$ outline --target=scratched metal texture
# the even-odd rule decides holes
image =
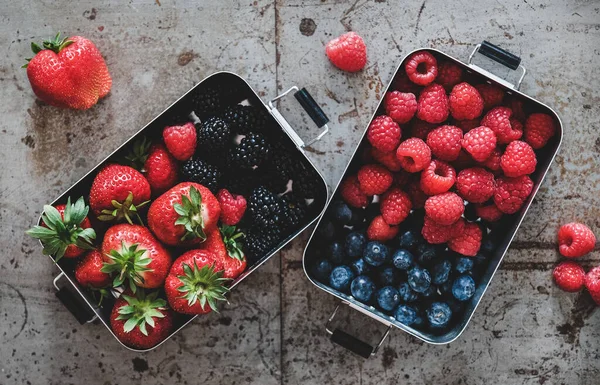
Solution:
[[[39,0],[2,2],[0,14],[0,117],[0,384],[258,384],[599,384],[600,315],[587,294],[565,294],[551,284],[551,270],[558,260],[554,236],[560,223],[581,219],[600,235],[598,183],[600,78],[600,3],[591,1],[485,0],[475,2],[366,0],[192,1],[96,1]],[[57,271],[24,231],[35,222],[42,204],[59,194],[197,81],[216,70],[231,70],[246,78],[265,99],[294,84],[307,87],[331,118],[332,132],[308,152],[332,186],[337,183],[395,67],[405,53],[419,47],[435,47],[463,60],[480,40],[487,39],[521,56],[529,71],[521,90],[555,108],[564,120],[564,145],[503,263],[467,330],[456,342],[445,346],[430,346],[395,330],[376,357],[365,362],[328,342],[323,326],[336,300],[307,282],[301,267],[302,250],[309,236],[306,232],[238,287],[221,313],[200,318],[159,349],[142,355],[124,350],[100,324],[79,326],[53,295],[51,280]],[[35,101],[21,65],[29,53],[29,42],[53,35],[58,30],[91,38],[104,54],[115,82],[111,94],[96,107],[84,112],[58,110]],[[355,30],[367,40],[369,61],[365,70],[355,75],[334,70],[324,57],[323,44],[346,30]],[[376,341],[383,328],[366,318],[345,310],[338,321],[368,341]],[[292,99],[282,102],[281,109],[304,138],[317,133]],[[600,262],[596,251],[583,259],[586,269]]]

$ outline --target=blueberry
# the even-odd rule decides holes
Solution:
[[[352,214],[351,221],[347,224],[351,226],[356,226],[360,225],[364,222],[366,214],[364,209],[360,208],[351,208]]]
[[[435,265],[432,270],[432,283],[436,285],[440,285],[447,281],[449,277],[452,264],[447,260],[443,260]]]
[[[349,257],[354,258],[360,257],[362,254],[367,241],[365,235],[361,233],[357,232],[350,232],[346,237],[345,243],[345,247],[346,253]]]
[[[400,301],[400,297],[398,291],[394,288],[390,286],[387,286],[382,288],[377,292],[376,296],[377,302],[380,308],[386,311],[391,311],[398,305]]]
[[[419,245],[423,243],[423,240],[420,234],[414,231],[410,230],[401,234],[399,238],[399,247],[403,249],[411,250],[412,251],[416,250]]]
[[[429,307],[426,312],[429,323],[432,328],[442,328],[447,326],[452,316],[452,311],[447,303],[441,302],[434,302]]]
[[[428,266],[432,264],[436,258],[438,251],[435,246],[427,243],[417,246],[418,263],[425,266]]]
[[[423,293],[430,287],[431,283],[431,276],[427,270],[419,267],[415,267],[408,272],[408,282],[412,290],[413,290],[419,293]]]
[[[369,272],[370,270],[370,266],[365,262],[363,258],[359,258],[351,263],[351,265],[350,265],[352,269],[356,275],[363,275]]]
[[[331,273],[329,278],[329,282],[331,287],[337,290],[343,291],[347,291],[353,278],[354,278],[354,274],[351,269],[347,266],[343,265],[344,266],[339,266],[333,269]]]
[[[335,234],[335,227],[331,221],[329,220],[323,220],[320,224],[317,230],[317,234],[323,239],[326,240],[330,240],[334,238]]]
[[[400,297],[403,302],[410,303],[416,301],[418,297],[418,294],[410,288],[410,286],[407,282],[403,282],[405,283],[400,284],[399,289],[398,289]]]
[[[492,237],[490,236],[485,236],[481,244],[480,248],[480,252],[486,255],[491,255],[493,251],[494,251],[496,247],[496,243]]]
[[[421,298],[426,300],[430,300],[437,294],[437,290],[435,286],[431,285],[430,285],[428,289],[421,293]]]
[[[472,258],[464,257],[458,257],[455,261],[455,266],[454,268],[458,273],[463,274],[468,273],[472,271],[474,266],[474,261]]]
[[[346,259],[346,254],[345,249],[341,243],[339,242],[334,242],[332,243],[331,243],[328,250],[329,256],[330,261],[334,263],[335,264],[343,264]]]
[[[387,247],[383,244],[376,241],[372,241],[367,244],[364,251],[364,256],[365,262],[373,266],[381,266],[386,260],[388,256],[388,251]]]
[[[395,270],[393,267],[389,266],[379,270],[378,273],[377,277],[378,279],[378,283],[382,286],[391,286],[395,284],[396,279],[396,275]]]
[[[392,257],[392,261],[394,265],[397,269],[404,270],[404,271],[408,270],[414,266],[414,257],[409,251],[402,249],[398,249],[393,253]]]
[[[415,308],[409,305],[400,304],[397,308],[394,315],[396,320],[401,323],[408,326],[412,325],[417,317],[417,312]]]
[[[327,260],[320,260],[314,265],[312,270],[314,275],[316,279],[322,282],[327,282],[329,276],[333,268],[333,265]]]
[[[411,326],[414,328],[423,328],[425,325],[425,320],[421,315],[417,314],[413,323]]]
[[[452,286],[452,293],[455,298],[460,301],[466,301],[470,299],[474,295],[475,291],[475,283],[472,277],[468,275],[462,275],[456,278]]]
[[[373,294],[375,289],[375,285],[369,277],[361,275],[357,277],[352,281],[351,286],[351,293],[353,297],[359,301],[364,302],[368,302]]]
[[[453,281],[451,280],[447,280],[446,282],[438,286],[438,289],[441,295],[445,297],[449,297],[453,298],[452,295],[452,287]]]
[[[343,226],[348,224],[352,218],[352,212],[350,208],[347,204],[342,201],[334,201],[330,207],[331,207],[332,220],[339,225]]]

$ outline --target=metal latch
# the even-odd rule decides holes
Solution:
[[[525,67],[521,63],[521,58],[495,45],[484,40],[482,43],[477,45],[470,55],[467,63],[469,67],[473,68],[477,71],[486,75],[492,78],[496,81],[510,88],[518,90],[527,72]],[[476,53],[479,53],[513,70],[521,69],[521,75],[518,81],[515,85],[493,74],[477,65],[472,63],[473,58]]]

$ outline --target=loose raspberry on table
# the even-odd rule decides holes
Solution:
[[[411,198],[412,204],[413,204],[413,208],[418,209],[423,208],[425,203],[428,197],[422,190],[420,186],[420,182],[418,180],[411,182],[408,186],[407,191]]]
[[[425,88],[420,94],[418,100],[417,118],[430,123],[440,123],[445,121],[449,115],[449,109],[448,98],[444,89],[441,85],[434,83]]]
[[[435,79],[438,73],[437,60],[433,55],[425,51],[421,51],[413,54],[408,58],[405,67],[406,74],[411,81],[419,85],[426,86],[432,83]]]
[[[373,219],[367,229],[367,239],[384,242],[391,240],[398,234],[399,228],[398,226],[392,226],[386,223],[382,216],[380,215]]]
[[[366,46],[362,38],[356,32],[348,32],[328,42],[326,46],[326,55],[334,66],[344,71],[353,72],[357,72],[364,68],[367,58]]]
[[[463,137],[463,133],[461,129],[457,127],[448,125],[443,125],[431,131],[427,136],[427,145],[430,147],[432,154],[441,160],[446,161],[453,161],[458,158],[461,148],[461,142]]]
[[[396,172],[402,170],[402,167],[396,156],[395,152],[383,152],[373,147],[372,146],[370,153],[373,160],[383,165],[391,171]]]
[[[440,63],[438,67],[438,75],[436,79],[437,83],[442,85],[446,89],[449,93],[455,85],[461,82],[463,71],[461,67],[457,64],[449,61],[445,61]]]
[[[460,254],[473,257],[476,256],[480,248],[482,239],[482,232],[480,227],[475,223],[467,222],[464,226],[464,230],[448,241],[448,247],[452,250]]]
[[[476,88],[465,82],[456,85],[453,88],[448,99],[450,112],[453,118],[457,120],[469,120],[477,118],[480,116],[483,110],[483,99]]]
[[[391,172],[381,165],[375,164],[363,165],[358,172],[358,180],[360,185],[360,189],[368,196],[377,195],[382,194],[389,189],[393,181],[393,176]]]
[[[425,215],[423,227],[421,233],[426,241],[431,244],[439,244],[447,242],[451,239],[454,234],[453,225],[442,225],[436,222],[432,219],[426,216]]]
[[[349,205],[353,207],[358,208],[366,207],[369,202],[368,196],[360,189],[360,184],[356,175],[347,177],[341,184],[340,187],[340,193],[344,201]]]
[[[495,182],[493,174],[480,167],[474,167],[472,168],[464,169],[458,173],[456,185],[458,194],[467,201],[473,203],[482,203],[493,197],[495,190]]]
[[[373,147],[383,152],[391,152],[395,150],[400,142],[401,136],[401,128],[390,116],[382,115],[373,119],[367,130],[367,138]]]
[[[595,267],[589,271],[586,275],[584,279],[585,286],[590,294],[592,298],[597,305],[600,305],[600,267]]]
[[[386,223],[390,225],[396,225],[404,221],[408,216],[412,208],[412,203],[408,194],[399,188],[395,187],[387,191],[382,197],[380,204],[380,208],[381,214]]]
[[[527,175],[514,178],[503,176],[496,180],[496,188],[494,194],[494,202],[501,211],[506,214],[513,214],[519,211],[533,190],[533,182]]]
[[[553,277],[556,284],[562,290],[569,292],[578,292],[584,287],[586,274],[583,268],[578,263],[571,261],[565,261],[558,264],[553,271]]]
[[[496,136],[492,130],[484,126],[475,128],[465,134],[462,141],[462,146],[471,156],[476,162],[482,162],[489,158],[496,147],[496,143],[497,141]]]
[[[500,170],[501,166],[500,164],[501,162],[502,151],[499,148],[495,148],[487,159],[480,163],[483,166],[489,169],[489,170],[496,171]]]
[[[409,138],[399,145],[396,151],[396,155],[402,166],[405,170],[412,173],[421,171],[431,162],[431,150],[423,140],[416,138]]]
[[[596,237],[590,228],[584,224],[573,222],[561,226],[558,232],[559,253],[562,255],[569,258],[575,258],[580,257],[594,250],[596,241]]]
[[[480,120],[481,119],[477,118],[476,119],[466,120],[454,120],[454,124],[458,127],[465,133],[471,130],[480,126]]]
[[[531,146],[525,142],[516,140],[510,143],[506,148],[501,158],[501,167],[505,175],[509,177],[517,177],[523,175],[528,175],[534,172],[537,164],[536,156]]]
[[[539,149],[546,145],[546,143],[557,133],[557,126],[554,119],[549,115],[542,113],[533,113],[526,119],[524,130],[524,140],[528,143],[535,149]]]
[[[464,212],[464,203],[463,199],[453,192],[448,192],[429,197],[425,203],[425,211],[426,215],[437,223],[443,225],[450,225],[456,222],[461,217]]]
[[[485,115],[480,124],[489,128],[496,134],[498,144],[506,144],[512,141],[520,139],[523,133],[521,129],[517,126],[513,126],[513,124],[516,120],[511,121],[512,113],[512,109],[505,107],[495,107]]]
[[[439,160],[432,160],[428,166],[422,171],[420,179],[420,187],[423,192],[428,195],[434,195],[446,192],[456,183],[456,171],[448,164]]]
[[[386,114],[399,124],[403,124],[409,122],[415,114],[417,110],[417,103],[415,95],[412,93],[404,93],[397,91],[387,92],[384,102]]]
[[[429,123],[418,119],[414,119],[411,128],[411,136],[424,140],[425,140],[430,132],[437,127],[437,124]]]
[[[493,202],[481,204],[475,205],[475,212],[478,217],[485,221],[490,222],[495,222],[499,220],[503,215],[503,214]]]
[[[475,85],[475,87],[479,92],[484,102],[484,109],[485,111],[489,110],[494,107],[501,105],[503,101],[505,93],[500,87],[490,84],[485,83],[481,84]]]

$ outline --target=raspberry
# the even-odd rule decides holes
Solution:
[[[501,167],[505,175],[509,177],[516,177],[533,173],[537,164],[536,156],[530,145],[522,141],[512,141],[506,148],[503,155],[501,157]]]
[[[512,98],[506,102],[505,101],[505,105],[513,111],[513,117],[524,122],[526,115],[524,111],[523,101],[515,98]]]
[[[395,173],[394,174],[394,178],[393,185],[399,187],[403,187],[407,186],[411,179],[412,174],[409,173],[403,170],[401,170]]]
[[[423,87],[420,86],[412,82],[404,71],[399,71],[393,81],[392,85],[393,89],[405,93],[412,93],[415,95],[419,94]]]
[[[448,164],[439,160],[432,160],[429,165],[425,168],[421,174],[420,182],[420,186],[423,192],[428,195],[434,195],[446,192],[453,186],[456,180],[456,171]]]
[[[373,147],[370,152],[370,154],[373,160],[383,165],[391,171],[396,172],[402,170],[402,167],[396,156],[394,152],[385,153]]]
[[[453,87],[448,100],[449,104],[450,112],[454,119],[461,120],[467,120],[474,119],[480,116],[483,110],[483,99],[476,88],[465,82],[463,82]]]
[[[340,193],[344,201],[349,205],[353,207],[358,208],[366,207],[369,202],[367,195],[360,190],[360,184],[358,180],[357,176],[350,176],[343,181],[340,186]]]
[[[421,171],[431,162],[431,150],[423,140],[416,138],[409,138],[399,145],[396,151],[396,155],[403,168],[407,171],[412,173]]]
[[[441,85],[433,83],[425,88],[421,93],[418,100],[417,118],[432,123],[440,123],[446,120],[449,114],[449,109],[448,98],[444,89]]]
[[[383,194],[391,186],[393,179],[391,172],[381,165],[371,164],[362,167],[358,172],[358,178],[360,185],[360,189],[368,196]]]
[[[592,298],[597,305],[600,305],[600,267],[595,267],[587,273],[584,279],[585,286],[589,292]]]
[[[387,92],[384,101],[386,114],[399,124],[403,124],[409,122],[413,117],[417,109],[417,103],[415,95],[411,93],[402,93],[398,91]]]
[[[460,152],[463,133],[461,129],[457,127],[448,125],[444,125],[437,128],[430,132],[427,136],[427,145],[430,147],[432,154],[441,160],[446,161],[452,161],[456,160]]]
[[[458,157],[455,161],[451,162],[452,166],[457,170],[461,170],[467,168],[473,167],[476,163],[473,159],[470,154],[463,149],[461,149],[461,150]]]
[[[525,122],[524,135],[525,141],[531,145],[535,149],[539,149],[546,145],[546,144],[551,137],[555,135],[557,128],[554,119],[549,115],[542,113],[534,113],[529,116]]]
[[[242,218],[246,210],[247,204],[246,199],[241,195],[231,194],[227,189],[221,189],[216,196],[221,209],[220,221],[227,225],[236,225]]]
[[[479,84],[475,86],[478,91],[483,99],[484,103],[484,110],[486,111],[496,106],[501,105],[504,97],[505,93],[502,89],[496,86],[489,84],[485,83],[483,84]]]
[[[563,225],[558,232],[559,253],[562,255],[569,258],[575,258],[580,257],[590,252],[594,249],[596,241],[596,237],[590,228],[583,224],[574,222]]]
[[[501,212],[508,214],[514,214],[521,208],[525,201],[531,193],[533,189],[533,181],[527,176],[523,176],[512,178],[503,176],[496,180],[496,188],[494,194],[494,202]]]
[[[396,225],[404,221],[409,214],[412,208],[412,203],[408,194],[399,188],[392,188],[383,195],[380,205],[381,214],[386,223],[390,225]]]
[[[423,237],[428,243],[435,244],[439,244],[447,242],[451,239],[454,234],[452,225],[442,225],[436,222],[432,219],[426,216],[425,215],[423,227],[421,233]]]
[[[464,229],[467,222],[462,216],[459,220],[452,225],[451,226],[452,235],[451,238],[459,237],[464,230]]]
[[[489,128],[496,134],[498,144],[506,144],[511,142],[511,141],[520,139],[523,133],[518,126],[516,127],[511,123],[512,109],[505,107],[495,107],[485,115],[480,124]]]
[[[412,124],[411,132],[412,136],[420,139],[425,140],[430,132],[438,125],[430,123],[417,119],[415,119]]]
[[[493,202],[489,204],[480,204],[475,206],[475,212],[478,217],[485,221],[490,222],[496,222],[501,218],[503,214]]]
[[[481,228],[475,223],[468,222],[464,224],[464,229],[460,233],[456,232],[456,236],[448,241],[448,247],[452,250],[460,254],[473,257],[476,256],[481,246],[482,234]]]
[[[367,60],[366,46],[362,38],[354,32],[348,32],[330,41],[326,46],[326,55],[334,66],[344,71],[353,72],[357,72],[364,68]]]
[[[408,186],[407,191],[411,198],[412,204],[415,209],[423,208],[426,201],[428,197],[422,190],[418,181],[412,181]]]
[[[475,161],[482,162],[489,158],[496,147],[496,137],[493,131],[487,127],[481,126],[471,130],[464,135],[462,142],[462,146],[471,156]]]
[[[399,230],[398,226],[391,226],[387,224],[381,215],[379,215],[373,219],[367,229],[367,238],[370,240],[385,242],[390,240],[394,238],[397,234]]]
[[[461,67],[453,62],[448,61],[440,63],[438,70],[438,75],[436,79],[437,83],[441,84],[449,93],[453,87],[461,81],[463,72]]]
[[[383,115],[375,118],[368,127],[367,134],[367,139],[372,145],[374,147],[383,152],[390,152],[394,151],[400,142],[401,134],[400,126],[388,116]]]
[[[499,148],[495,148],[487,159],[480,163],[483,167],[484,166],[490,170],[494,171],[498,171],[501,167],[500,162],[501,164],[501,157],[502,153],[500,149]]]
[[[482,203],[493,197],[495,190],[495,183],[493,174],[480,167],[475,167],[462,170],[458,173],[456,185],[458,194],[470,203]]]
[[[408,58],[405,67],[406,74],[411,81],[419,85],[426,86],[432,83],[435,79],[438,73],[437,61],[433,55],[425,51],[421,51],[413,54]]]
[[[586,276],[584,269],[577,263],[572,261],[565,261],[556,266],[553,271],[553,277],[556,284],[562,290],[569,292],[578,292],[584,287],[584,283]]]
[[[173,126],[165,127],[163,131],[163,140],[168,150],[177,160],[184,161],[190,159],[196,150],[197,140],[197,134],[196,129],[193,123],[190,122],[180,126]]]
[[[439,224],[444,225],[450,225],[456,222],[461,217],[464,212],[464,204],[463,199],[453,192],[447,192],[441,194],[429,197],[425,203],[425,208],[426,216],[430,218]]]
[[[465,120],[456,120],[454,121],[455,125],[461,129],[465,133],[475,128],[480,126],[479,121],[480,123],[480,119],[476,118],[477,119]]]

